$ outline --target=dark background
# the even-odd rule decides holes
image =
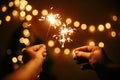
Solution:
[[[76,32],[74,36],[72,36],[73,40],[73,42],[66,44],[64,48],[62,48],[61,48],[58,41],[56,42],[54,47],[47,47],[48,51],[48,57],[45,64],[44,68],[43,76],[46,75],[45,77],[48,77],[47,80],[51,79],[54,80],[54,79],[61,80],[99,80],[99,79],[94,71],[90,70],[84,70],[86,71],[80,70],[80,66],[76,64],[72,57],[72,55],[65,55],[63,52],[64,49],[67,48],[71,50],[75,48],[80,46],[87,45],[87,41],[92,38],[96,43],[96,44],[101,41],[105,44],[104,48],[108,56],[112,61],[116,63],[120,63],[120,58],[119,60],[120,54],[120,4],[119,0],[29,0],[28,2],[35,8],[39,10],[41,13],[41,10],[46,9],[50,9],[50,7],[54,7],[54,11],[60,14],[65,19],[68,17],[72,18],[73,21],[77,20],[81,23],[79,24],[95,25],[97,29],[98,24],[105,24],[106,22],[110,22],[112,26],[110,30],[106,30],[102,32],[97,31],[93,34],[92,34],[87,30],[84,31],[79,28],[78,27]],[[3,75],[13,71],[13,66],[11,60],[13,56],[16,56],[19,51],[23,46],[21,46],[19,42],[19,38],[21,37],[22,27],[21,27],[23,22],[18,19],[16,19],[12,18],[10,22],[5,22],[4,17],[5,19],[5,15],[10,14],[11,16],[11,11],[15,8],[9,8],[6,13],[4,13],[0,11],[0,19],[3,21],[0,27],[0,74]],[[34,35],[37,40],[34,44],[41,43],[45,43],[50,39],[52,39],[51,36],[54,32],[55,31],[50,30],[46,41],[46,37],[48,29],[46,28],[47,24],[38,21],[39,17],[39,16],[35,17],[34,17],[31,23],[32,23],[31,31]],[[62,50],[61,53],[56,55],[53,51],[55,47],[60,47]],[[7,5],[9,1],[10,0],[0,0],[0,10],[3,5]],[[109,34],[113,29],[117,33],[116,37],[112,38]],[[115,23],[112,19],[112,15],[117,15],[118,19]],[[6,52],[7,48],[12,50],[12,54],[7,56]]]

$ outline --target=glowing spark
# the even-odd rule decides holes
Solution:
[[[70,37],[74,32],[75,29],[70,27],[67,28],[67,27],[64,23],[59,30],[59,34],[55,35],[52,36],[56,39],[58,39],[58,40],[62,46],[63,48],[64,46],[66,41],[67,42],[71,42],[72,40]]]

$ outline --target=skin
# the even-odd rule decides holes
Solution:
[[[36,80],[38,75],[42,72],[42,65],[44,61],[46,54],[46,46],[43,44],[38,44],[40,45],[36,45],[29,47],[28,47],[24,50],[24,54],[30,55],[29,56],[30,58],[28,62],[27,62],[20,68],[14,72],[3,79],[4,80]]]

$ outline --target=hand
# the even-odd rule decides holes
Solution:
[[[23,60],[25,63],[29,61],[30,60],[38,59],[36,60],[41,61],[42,64],[46,56],[46,46],[43,44],[38,44],[40,45],[36,45],[29,47],[27,47],[23,52]]]
[[[75,59],[78,59],[79,57],[79,63],[82,63],[83,61],[82,59],[85,59],[83,60],[87,62],[88,60],[88,62],[92,67],[93,69],[96,65],[101,64],[103,67],[104,65],[105,64],[109,62],[109,60],[105,54],[104,50],[101,48],[97,46],[81,46],[83,47],[79,47],[73,50],[75,51],[72,51],[76,54],[72,57]],[[82,60],[82,62],[80,61]]]

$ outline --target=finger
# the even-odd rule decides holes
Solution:
[[[75,49],[74,48],[74,52],[79,51],[89,52],[90,50],[89,51],[89,46],[81,46],[83,47],[79,47]]]
[[[75,54],[76,56],[73,57],[79,57],[89,59],[89,58],[91,54],[90,52],[86,52],[80,51]]]

